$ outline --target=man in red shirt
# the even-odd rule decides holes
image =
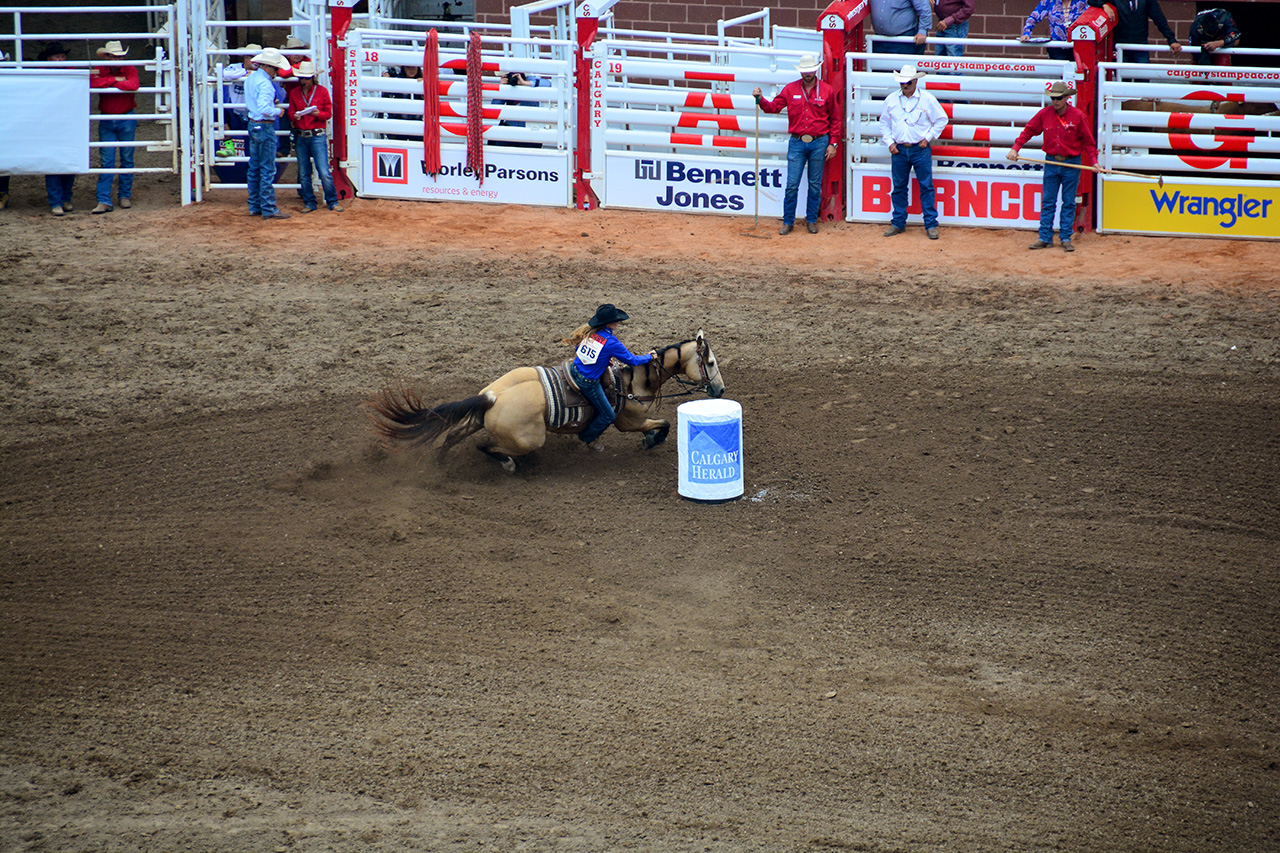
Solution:
[[[320,178],[327,207],[332,211],[341,211],[329,165],[326,130],[327,124],[332,114],[332,102],[328,89],[316,82],[316,69],[311,61],[302,61],[292,74],[301,83],[291,88],[288,95],[288,116],[291,123],[298,166],[300,188],[304,203],[303,213],[314,212],[318,207],[311,176],[312,164]]]
[[[90,81],[91,89],[99,90],[99,113],[118,118],[104,118],[98,121],[99,138],[101,142],[134,142],[138,120],[126,117],[135,113],[135,94],[140,87],[138,68],[133,65],[103,66],[95,68]],[[130,144],[121,146],[104,146],[100,148],[100,167],[105,170],[114,169],[117,150],[120,156],[120,169],[134,168],[134,149]],[[109,173],[103,173],[98,178],[96,194],[98,204],[91,212],[96,215],[113,211],[112,192],[117,176]],[[119,40],[112,40],[96,51],[98,57],[110,61],[124,60],[128,52]],[[131,208],[132,173],[125,172],[118,175],[119,195],[119,207]]]
[[[825,161],[837,153],[836,141],[841,131],[841,118],[838,114],[834,88],[816,77],[822,65],[812,54],[804,54],[795,69],[801,74],[800,80],[787,84],[773,100],[763,100],[761,87],[754,88],[753,95],[759,108],[772,115],[787,109],[790,138],[787,157],[788,163],[787,187],[784,198],[784,214],[780,234],[787,235],[793,230],[797,205],[799,184],[804,170],[808,169],[808,191],[806,213],[806,225],[809,233],[818,234],[817,219],[821,198],[821,181]]]
[[[1062,203],[1059,219],[1059,232],[1062,249],[1066,252],[1075,251],[1072,240],[1076,203],[1076,193],[1081,170],[1061,164],[1083,164],[1097,172],[1097,148],[1086,114],[1066,101],[1076,91],[1064,81],[1055,81],[1047,92],[1051,104],[1037,112],[1027,124],[1008,153],[1007,158],[1016,161],[1021,147],[1034,136],[1044,133],[1043,150],[1049,163],[1043,168],[1042,201],[1038,240],[1028,247],[1033,250],[1046,248],[1052,245],[1054,214],[1060,194]]]

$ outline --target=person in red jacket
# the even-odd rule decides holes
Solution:
[[[135,113],[136,106],[135,95],[140,86],[138,68],[133,65],[101,66],[94,69],[90,83],[91,89],[99,90],[99,111],[102,115],[119,117],[100,119],[98,123],[99,138],[101,142],[133,143],[136,134],[137,120],[126,117]],[[104,173],[99,176],[96,189],[97,205],[91,212],[96,215],[113,211],[113,185],[118,177],[118,203],[121,208],[131,208],[132,173],[124,172],[117,175]],[[134,148],[130,145],[100,147],[100,167],[104,170],[114,169],[118,150],[121,170],[134,168]],[[114,61],[123,60],[129,52],[119,40],[112,40],[96,51],[98,58]]]
[[[808,191],[806,213],[806,225],[809,233],[818,234],[817,220],[821,198],[821,182],[825,161],[836,155],[836,142],[841,132],[841,117],[837,110],[835,91],[831,85],[816,78],[822,64],[811,54],[804,54],[796,66],[801,78],[788,84],[771,100],[763,100],[761,87],[754,88],[753,95],[759,108],[770,115],[787,109],[789,132],[787,187],[784,197],[783,223],[779,234],[786,235],[793,230],[798,198],[798,189],[803,172],[808,169]]]
[[[1061,194],[1061,213],[1059,219],[1059,233],[1062,249],[1066,252],[1075,251],[1072,240],[1076,201],[1076,193],[1081,171],[1066,164],[1086,165],[1097,171],[1097,149],[1087,116],[1067,101],[1076,92],[1067,82],[1059,80],[1054,82],[1047,93],[1051,103],[1035,114],[1018,137],[1006,157],[1016,162],[1020,148],[1034,136],[1044,133],[1043,151],[1048,162],[1043,169],[1042,200],[1038,240],[1028,247],[1034,251],[1052,246],[1054,214]]]
[[[291,123],[305,214],[317,210],[317,203],[311,175],[313,165],[320,179],[327,208],[332,211],[341,211],[329,164],[326,129],[332,113],[332,102],[328,89],[316,82],[316,69],[311,61],[302,61],[292,74],[301,83],[291,88],[288,95],[288,116]]]

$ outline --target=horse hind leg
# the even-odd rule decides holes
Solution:
[[[477,449],[491,458],[497,460],[508,473],[515,473],[517,468],[516,463],[513,457],[496,449],[490,444],[479,444]]]

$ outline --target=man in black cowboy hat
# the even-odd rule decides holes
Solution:
[[[580,435],[581,440],[594,451],[601,452],[604,448],[599,438],[614,420],[616,415],[601,386],[601,380],[613,358],[634,366],[648,364],[657,355],[653,350],[643,356],[634,355],[614,336],[613,331],[619,324],[629,319],[628,314],[611,304],[601,304],[588,322],[589,330],[578,346],[570,370],[571,378],[581,392],[596,409],[596,417]]]
[[[60,217],[74,210],[71,203],[75,179],[75,174],[45,175],[47,199],[52,215]],[[38,54],[37,61],[60,63],[68,61],[67,48],[60,42],[54,41],[49,43]]]
[[[1071,167],[1082,164],[1096,171],[1097,153],[1096,145],[1087,116],[1066,100],[1076,92],[1068,83],[1059,79],[1051,85],[1046,93],[1051,103],[1035,114],[1018,137],[1006,158],[1016,161],[1021,147],[1034,136],[1044,133],[1042,149],[1048,162],[1043,168],[1042,201],[1038,240],[1028,247],[1034,251],[1052,246],[1054,213],[1061,195],[1061,211],[1059,219],[1059,232],[1062,249],[1066,252],[1075,251],[1072,238],[1080,169]]]

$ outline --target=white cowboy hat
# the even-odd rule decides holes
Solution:
[[[799,61],[794,67],[799,73],[804,74],[817,73],[821,68],[821,62],[814,54],[806,53],[801,56]]]
[[[280,51],[274,48],[266,48],[252,58],[251,62],[261,65],[270,65],[282,70],[291,68],[290,64]]]
[[[284,46],[283,44],[280,50],[288,50],[300,48],[306,48],[307,44],[294,35],[287,36]]]
[[[128,49],[123,47],[122,42],[118,40],[112,40],[107,42],[105,46],[97,49],[97,56],[102,57],[106,56],[123,57],[128,54]]]
[[[918,71],[915,65],[906,64],[899,70],[893,73],[895,81],[900,84],[904,84],[916,79],[922,78],[925,74],[925,72]]]
[[[1076,90],[1068,83],[1059,79],[1046,89],[1046,95],[1052,98],[1065,97],[1069,97],[1076,94]]]
[[[314,78],[316,75],[316,69],[314,63],[310,61],[303,61],[293,71],[293,76],[300,78]]]

